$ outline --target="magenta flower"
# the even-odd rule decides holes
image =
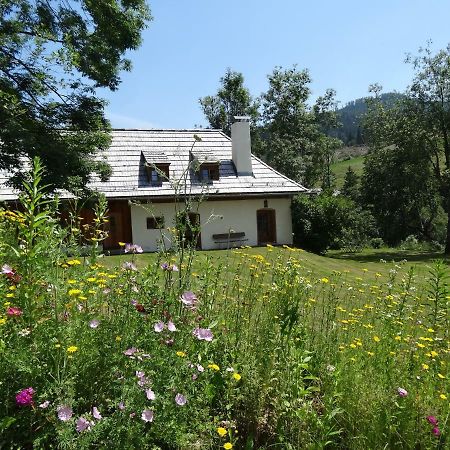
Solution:
[[[153,411],[148,409],[144,409],[142,413],[141,417],[144,422],[153,422],[154,414],[154,412]]]
[[[165,325],[161,320],[154,325],[154,331],[158,333],[162,332],[164,330],[165,326]]]
[[[436,436],[440,436],[441,432],[440,434],[440,430],[436,425],[434,428],[433,426],[432,433]]]
[[[71,419],[73,415],[73,411],[72,408],[66,405],[60,405],[57,409],[57,415],[60,420],[65,422]]]
[[[33,388],[31,386],[20,391],[16,396],[16,403],[20,406],[29,406],[33,404],[33,396],[35,392]]]
[[[203,340],[210,342],[212,341],[214,336],[210,329],[206,328],[197,328],[193,330],[193,335],[198,338],[196,339]]]
[[[6,313],[9,316],[21,316],[23,313],[23,311],[18,307],[8,307]]]
[[[167,327],[170,332],[174,332],[178,330],[177,329],[175,325],[172,321],[170,321],[167,323]]]
[[[153,390],[149,388],[145,390],[146,396],[148,400],[155,400],[156,396]]]
[[[193,292],[189,291],[185,291],[181,296],[181,301],[186,307],[191,308],[195,308],[196,305],[198,300],[196,295]]]
[[[436,426],[438,425],[438,421],[436,417],[434,416],[427,416],[426,419],[431,425]]]
[[[91,426],[95,424],[94,423],[89,421],[82,417],[80,417],[76,422],[76,431],[79,433],[84,432],[82,431],[90,430]]]
[[[92,409],[92,414],[95,419],[100,420],[102,419],[102,417],[97,407],[94,406]]]
[[[95,319],[94,319],[89,322],[89,327],[94,329],[98,327],[100,323],[99,320]]]
[[[408,393],[404,388],[399,387],[398,389],[397,387],[397,392],[400,397],[407,397]]]
[[[184,406],[186,404],[187,400],[185,396],[179,393],[177,393],[175,397],[175,403],[179,406]]]

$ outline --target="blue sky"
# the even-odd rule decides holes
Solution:
[[[154,19],[144,33],[142,47],[128,55],[133,63],[133,71],[124,74],[118,92],[100,92],[108,101],[107,114],[114,127],[133,128],[191,128],[197,125],[207,125],[198,103],[199,97],[216,93],[220,79],[227,67],[243,73],[246,85],[255,97],[267,89],[267,76],[275,66],[307,68],[312,76],[313,97],[322,94],[326,88],[334,88],[341,103],[367,95],[369,84],[377,82],[384,86],[384,91],[403,91],[411,80],[412,68],[403,62],[408,51],[413,54],[431,38],[435,50],[443,48],[450,42],[448,22],[450,15],[450,2],[446,0],[358,0],[318,0],[314,1],[296,0],[151,0],[150,5]]]

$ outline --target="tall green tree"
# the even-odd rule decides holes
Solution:
[[[141,32],[151,18],[149,9],[144,0],[80,0],[76,2],[61,0],[0,0],[0,169],[6,169],[16,174],[17,179],[23,172],[23,163],[25,159],[39,156],[46,167],[46,182],[53,188],[63,188],[73,191],[85,187],[93,172],[103,177],[108,177],[108,166],[95,155],[109,144],[109,124],[104,115],[105,102],[96,95],[96,88],[117,89],[120,82],[119,74],[123,70],[130,70],[130,61],[123,56],[126,52],[137,48],[141,42]]]
[[[231,134],[231,126],[234,121],[234,116],[249,116],[254,124],[258,117],[258,104],[252,97],[249,91],[244,85],[244,78],[242,73],[236,72],[228,68],[225,74],[220,80],[220,87],[216,95],[208,96],[199,99],[202,110],[211,127],[217,129],[222,129],[229,137]]]
[[[337,125],[335,94],[334,90],[328,90],[324,96],[319,97],[313,107],[309,106],[308,101],[311,94],[310,87],[311,79],[308,70],[298,70],[295,66],[289,69],[278,67],[268,76],[269,88],[261,97],[262,109],[261,133],[263,137],[262,153],[268,162],[283,173],[294,179],[311,186],[322,177],[324,184],[331,186],[332,181],[330,167],[334,150],[340,145],[340,141],[327,135],[329,130]]]
[[[437,144],[436,137],[426,125],[423,114],[418,114],[416,100],[410,93],[399,99],[395,105],[387,106],[380,101],[380,86],[375,85],[370,88],[376,95],[369,103],[369,107],[364,126],[367,135],[370,151],[365,160],[361,188],[363,200],[376,218],[383,239],[391,245],[397,244],[411,233],[427,240],[439,239],[438,225],[442,214],[441,173],[437,174],[433,165],[433,153],[430,149]]]

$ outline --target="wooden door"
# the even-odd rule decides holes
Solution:
[[[131,212],[127,201],[111,201],[108,205],[108,222],[105,228],[108,233],[108,237],[103,242],[104,249],[112,250],[113,249],[120,249],[119,242],[132,243],[131,228]]]
[[[257,211],[257,234],[258,244],[261,245],[269,243],[276,243],[276,223],[275,210],[266,208]]]

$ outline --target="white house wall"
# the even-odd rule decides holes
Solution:
[[[244,232],[246,241],[241,245],[257,246],[257,223],[256,210],[264,208],[264,199],[249,199],[247,200],[239,200],[205,201],[191,210],[200,214],[201,230],[201,245],[204,250],[226,248],[226,244],[214,242],[213,235],[234,232]],[[133,242],[142,246],[145,251],[156,251],[164,247],[169,249],[172,245],[173,235],[167,229],[175,226],[176,203],[150,203],[148,204],[131,204],[131,215]],[[291,245],[292,241],[291,198],[285,198],[269,199],[267,207],[275,210],[276,220],[276,243]],[[147,230],[147,217],[164,217],[164,230]],[[179,210],[183,210],[183,205],[178,205]]]

